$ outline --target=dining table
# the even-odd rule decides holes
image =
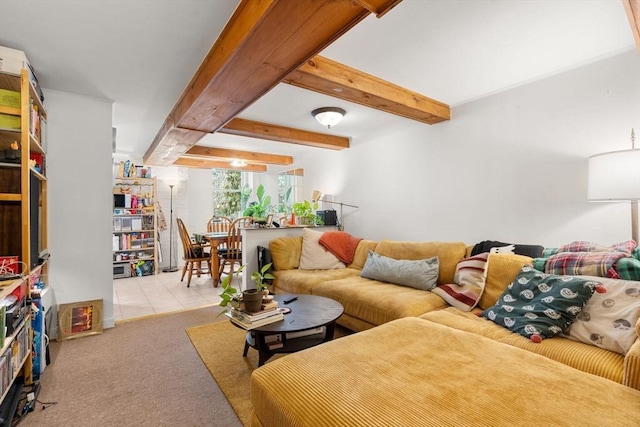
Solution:
[[[194,237],[197,242],[206,242],[210,244],[211,248],[211,273],[214,286],[217,287],[220,281],[221,272],[220,271],[220,261],[218,247],[227,242],[228,232],[203,232],[201,233],[194,233]]]

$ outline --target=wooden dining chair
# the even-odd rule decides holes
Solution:
[[[225,272],[225,267],[230,266],[227,274],[232,275],[238,270],[233,269],[237,262],[239,269],[242,263],[242,243],[241,232],[242,228],[249,227],[253,224],[253,217],[239,217],[232,222],[228,232],[226,246],[225,250],[219,252],[220,262],[219,277]]]
[[[176,218],[179,233],[183,248],[183,255],[184,265],[181,278],[182,282],[187,271],[189,272],[187,284],[187,287],[190,287],[190,283],[194,270],[198,278],[205,273],[211,273],[211,258],[210,253],[205,251],[211,247],[205,244],[197,243],[193,241],[183,222],[180,218]],[[206,262],[208,269],[202,269],[202,262]]]
[[[207,223],[207,232],[228,232],[230,226],[232,221],[229,217],[223,216],[214,215]]]

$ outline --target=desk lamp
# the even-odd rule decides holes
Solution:
[[[327,203],[338,205],[340,206],[340,213],[339,230],[344,232],[343,219],[343,206],[346,206],[354,208],[360,208],[357,206],[340,202],[336,202],[327,200],[323,200],[324,194],[317,190],[314,190],[312,194],[312,200],[314,203],[320,201]]]

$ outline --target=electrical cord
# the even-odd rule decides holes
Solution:
[[[36,398],[36,402],[42,405],[42,410],[44,410],[51,406],[55,405],[59,402],[55,401],[51,402],[43,402],[37,399]]]

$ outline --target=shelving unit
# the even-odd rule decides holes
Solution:
[[[157,198],[155,178],[148,178],[133,177],[129,178],[115,178],[113,192],[114,196],[113,229],[113,278],[124,278],[139,275],[157,274],[158,270],[157,216],[156,203]],[[131,195],[130,199],[136,199],[135,203],[131,200],[124,202],[124,194]]]
[[[18,257],[18,279],[0,281],[0,300],[13,295],[18,300],[12,311],[20,314],[14,323],[8,315],[4,320],[17,326],[7,334],[0,352],[0,384],[1,406],[4,407],[12,384],[19,382],[28,385],[33,383],[32,342],[31,314],[30,309],[31,287],[42,278],[46,277],[48,262],[40,258],[41,252],[47,248],[47,200],[46,155],[46,111],[30,78],[29,70],[22,69],[20,75],[0,72],[0,89],[19,93],[19,106],[0,105],[0,111],[6,124],[19,121],[19,127],[12,124],[12,128],[0,128],[0,215],[0,257]],[[0,336],[5,335],[2,329]]]

